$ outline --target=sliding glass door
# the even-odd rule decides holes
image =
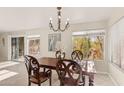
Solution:
[[[11,40],[11,60],[18,61],[23,61],[24,57],[23,59],[24,53],[24,37],[12,37]]]

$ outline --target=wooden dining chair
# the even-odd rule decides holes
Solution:
[[[77,62],[77,63],[82,61],[83,59],[83,53],[79,50],[74,50],[71,54],[72,61],[73,60]],[[85,84],[85,75],[82,75],[82,78],[84,82],[84,86]]]
[[[72,61],[73,60],[79,60],[79,61],[83,60],[83,53],[79,50],[74,50],[71,54]]]
[[[49,85],[51,85],[51,74],[52,74],[51,70],[44,71],[40,71],[40,67],[38,62],[36,58],[32,56],[26,55],[24,56],[25,60],[25,64],[27,69],[28,75],[28,84],[30,87],[31,83],[33,83],[38,84],[40,87],[41,83],[42,83],[48,80],[49,78]]]
[[[82,78],[83,73],[81,67],[80,68],[79,64],[72,60],[62,59],[64,60],[59,60],[57,64],[56,65],[56,69],[58,76],[58,77],[60,81],[60,85],[63,86],[75,86],[84,85],[84,82]]]
[[[57,57],[55,58],[64,59],[65,57],[65,52],[61,52],[60,50],[56,51],[55,55]]]

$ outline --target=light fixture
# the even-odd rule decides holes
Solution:
[[[50,24],[49,22],[50,29],[54,31],[54,32],[61,31],[62,32],[66,30],[67,29],[68,29],[69,25],[69,21],[68,17],[64,28],[62,30],[61,25],[61,10],[62,8],[61,7],[57,7],[58,13],[58,27],[55,29],[53,26],[52,22],[52,18],[50,18]]]

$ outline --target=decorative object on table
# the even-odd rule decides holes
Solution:
[[[56,45],[59,43],[57,42],[61,42],[61,34],[59,33],[55,33],[53,34],[49,34],[48,37],[48,51],[56,51]]]
[[[50,22],[49,25],[50,29],[54,31],[55,32],[59,31],[62,32],[66,30],[67,29],[68,29],[69,25],[69,21],[68,17],[64,28],[61,27],[61,11],[62,7],[57,7],[58,13],[58,27],[55,29],[53,26],[52,22],[52,18],[50,18]]]
[[[25,64],[27,69],[28,75],[28,84],[30,87],[31,83],[33,83],[38,84],[40,87],[41,83],[42,83],[48,80],[49,78],[49,85],[51,85],[51,72],[52,74],[51,70],[43,71],[41,73],[40,68],[40,66],[36,58],[32,56],[26,55],[24,56],[25,60]]]
[[[58,77],[60,81],[60,85],[63,86],[75,86],[84,85],[84,81],[86,80],[83,81],[82,77],[83,73],[81,68],[79,64],[76,62],[72,60],[62,59],[64,60],[59,60],[56,65],[56,72],[57,70]]]

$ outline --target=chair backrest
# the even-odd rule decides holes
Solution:
[[[57,50],[55,54],[56,58],[63,59],[65,58],[65,52],[58,51]]]
[[[79,50],[74,50],[71,54],[72,61],[73,60],[83,60],[83,53]]]
[[[36,58],[32,56],[26,55],[24,57],[25,59],[25,63],[28,73],[29,76],[33,74],[34,75],[38,78],[39,76],[39,71],[40,67],[39,69],[39,64]]]
[[[79,64],[76,62],[72,60],[62,59],[64,60],[59,60],[57,64],[56,65],[56,69],[60,82],[62,82],[66,79],[64,78],[70,78],[68,79],[72,82],[70,82],[71,84],[69,85],[79,85],[80,81],[81,83],[80,77],[82,77],[82,70]]]

